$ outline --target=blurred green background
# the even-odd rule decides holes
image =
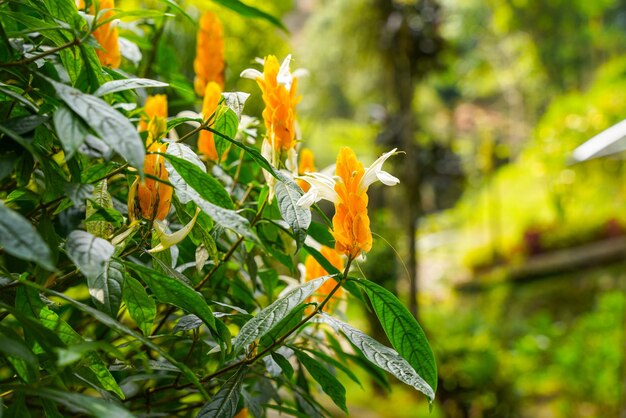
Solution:
[[[303,143],[315,152],[318,169],[333,164],[339,146],[350,145],[367,164],[383,151],[397,146],[407,153],[389,163],[391,171],[403,180],[401,185],[387,190],[373,185],[370,196],[374,249],[359,265],[362,274],[398,293],[420,320],[434,348],[440,372],[439,389],[432,413],[423,398],[396,382],[390,394],[380,376],[363,376],[364,388],[348,386],[349,406],[353,417],[626,417],[625,385],[626,173],[621,155],[573,165],[570,154],[579,144],[626,117],[626,0],[342,0],[246,1],[282,19],[290,33],[283,32],[262,20],[246,19],[209,1],[181,0],[180,4],[193,19],[208,8],[216,12],[224,23],[227,91],[241,90],[253,93],[245,111],[258,117],[263,107],[255,82],[238,78],[243,69],[254,66],[254,57],[293,54],[292,68],[306,68],[310,75],[298,82],[302,100],[297,114]],[[169,18],[150,75],[173,81],[170,114],[193,106],[193,63],[196,28],[183,16]],[[156,27],[138,27],[122,22],[122,35],[142,45]],[[376,325],[356,302],[348,307],[348,315],[363,328]],[[118,0],[120,8],[165,7],[163,1]],[[369,331],[384,341],[384,333],[374,328]]]

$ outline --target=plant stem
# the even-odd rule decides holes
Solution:
[[[261,358],[281,344],[290,336],[322,310],[336,292],[342,285],[346,279],[352,262],[352,258],[350,258],[343,273],[341,278],[336,285],[320,304],[316,307],[314,311],[309,314],[288,331],[284,335],[277,339],[270,345],[263,350],[252,357],[241,360],[215,372],[201,379],[201,382],[205,382],[210,380],[215,377],[219,376],[232,369],[242,365],[249,365]]]
[[[65,44],[48,50],[40,54],[19,60],[5,63],[0,63],[0,67],[9,67],[25,65],[38,60],[47,56],[51,55],[68,48],[79,45],[81,42],[80,38],[76,38],[70,42]]]
[[[213,267],[204,277],[199,283],[194,286],[194,290],[199,290],[217,271],[222,265],[230,259],[239,246],[244,240],[244,236],[240,236],[231,247],[222,259],[216,264]],[[176,308],[174,307],[169,307],[164,313],[164,315],[161,320],[153,330],[151,335],[155,335],[160,330],[167,320],[167,319]],[[252,228],[260,219],[264,208],[267,203],[267,199],[265,199],[251,223]]]

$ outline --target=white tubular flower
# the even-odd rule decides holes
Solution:
[[[157,246],[147,251],[150,253],[154,253],[163,251],[181,242],[191,231],[201,210],[197,208],[194,216],[187,224],[177,231],[170,234],[168,234],[164,222],[156,220],[154,223],[154,228],[160,242]]]
[[[306,173],[302,176],[296,177],[309,183],[312,187],[297,202],[298,206],[308,207],[321,200],[326,200],[336,204],[338,201],[338,195],[335,189],[336,183],[344,181],[339,177],[331,175],[317,172],[319,173]],[[399,179],[387,172],[382,170],[383,163],[390,157],[399,153],[396,147],[377,159],[372,165],[365,169],[364,173],[358,185],[358,192],[366,191],[370,185],[377,181],[379,181],[388,186],[393,186],[399,183]]]

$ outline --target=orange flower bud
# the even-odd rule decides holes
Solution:
[[[317,261],[313,256],[308,255],[305,261],[305,281],[310,281],[329,274]],[[322,245],[321,253],[332,265],[340,271],[344,270],[344,263],[340,254],[333,249]],[[317,291],[315,295],[311,296],[307,301],[321,303],[337,284],[337,282],[333,279],[328,279]],[[327,306],[327,310],[332,309],[332,306],[337,299],[341,297],[343,293],[343,289],[339,288],[333,295]]]
[[[168,115],[168,106],[167,95],[163,94],[158,94],[156,95],[151,95],[147,97],[144,107],[146,117],[142,117],[139,123],[139,131],[144,131],[148,129],[148,123],[155,117],[166,119]]]
[[[121,54],[119,49],[118,36],[118,30],[115,22],[110,21],[100,26],[93,31],[93,35],[103,49],[97,49],[96,53],[101,64],[113,68],[119,68],[121,61]],[[110,9],[115,8],[114,0],[99,0],[99,10],[109,9],[99,15],[99,22],[109,19],[114,15],[114,11]],[[78,9],[84,9],[85,5],[83,0],[78,0]],[[95,5],[93,1],[89,12],[95,13]]]
[[[203,120],[205,120],[213,114],[216,110],[220,100],[222,91],[219,85],[214,82],[209,82],[206,86],[203,102],[202,115]],[[218,161],[218,156],[214,140],[214,136],[212,132],[206,130],[202,130],[199,135],[198,142],[198,151],[206,158],[213,161]]]
[[[151,178],[146,177],[143,183],[138,184],[136,194],[141,214],[145,219],[156,220],[163,220],[169,212],[171,203],[173,188],[168,185]],[[164,156],[156,154],[148,154],[145,159],[144,166],[145,175],[151,175],[161,180],[168,181],[169,177],[168,173],[164,165]],[[153,142],[148,148],[148,152],[154,152],[165,153],[167,147],[166,143]]]
[[[194,62],[194,70],[196,75],[194,81],[194,88],[196,92],[200,97],[204,96],[207,84],[212,81],[217,83],[222,90],[224,87],[224,43],[222,26],[217,16],[211,12],[207,11],[201,17],[199,23],[200,28],[197,35],[197,39],[196,56]]]
[[[311,173],[316,171],[314,163],[314,155],[312,151],[307,148],[302,148],[299,155],[300,159],[298,167],[298,174],[303,175],[308,172]],[[305,193],[310,189],[310,184],[304,180],[298,178],[297,183]]]

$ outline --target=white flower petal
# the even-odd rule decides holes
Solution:
[[[286,86],[287,90],[289,90],[293,79],[290,71],[291,55],[290,53],[283,61],[281,64],[279,71],[277,75],[277,82]]]
[[[290,148],[287,153],[287,157],[285,163],[286,168],[295,176],[298,172],[298,155],[295,149],[296,148]]]
[[[188,235],[193,227],[201,210],[197,207],[194,217],[183,227],[179,230],[171,234],[167,234],[164,223],[158,220],[154,222],[154,227],[160,242],[157,246],[147,251],[153,253],[163,251],[180,242]]]
[[[292,77],[295,78],[299,78],[306,77],[310,75],[310,72],[306,69],[302,68],[298,68],[292,72]]]
[[[384,184],[388,186],[393,186],[399,183],[400,181],[399,179],[387,172],[380,170],[377,174],[377,178]]]
[[[240,74],[241,79],[242,78],[246,78],[255,80],[258,78],[263,78],[263,74],[258,70],[250,68],[247,69],[243,70]]]
[[[375,161],[371,166],[366,169],[364,174],[360,182],[359,187],[362,190],[366,189],[373,183],[378,180],[383,181],[383,183],[389,185],[394,185],[398,183],[383,175],[384,181],[378,176],[382,170],[382,166],[387,159],[392,156],[396,154],[397,148],[394,149],[384,154]],[[386,181],[390,181],[394,184],[388,184],[384,182]],[[396,178],[386,173],[389,177],[393,177],[393,179],[397,180]]]
[[[318,199],[318,190],[316,189],[311,188],[309,191],[302,195],[300,199],[297,201],[297,205],[301,207],[308,208],[312,206],[315,203],[321,199]]]
[[[314,201],[307,206],[309,206],[318,201],[323,199],[335,203],[337,199],[337,194],[335,190],[335,186],[336,182],[334,178],[320,173],[305,173],[305,176],[298,176],[295,178],[301,179],[309,183],[311,186],[310,190],[305,195],[309,194],[313,195],[304,199],[304,195],[300,200],[309,200],[313,197]],[[306,206],[303,204],[297,203],[301,206]]]

